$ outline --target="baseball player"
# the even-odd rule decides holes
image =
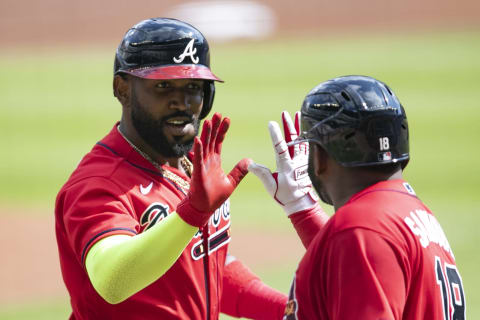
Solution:
[[[121,119],[112,129],[83,159],[58,194],[56,201],[56,233],[63,278],[71,298],[72,319],[218,319],[220,311],[233,316],[260,319],[280,319],[284,312],[287,296],[267,286],[238,260],[227,254],[230,237],[230,206],[228,198],[246,173],[249,159],[242,159],[228,175],[223,172],[220,159],[222,143],[231,121],[216,113],[211,120],[205,120],[199,137],[200,120],[206,117],[211,109],[215,91],[214,81],[222,81],[210,71],[208,43],[202,34],[191,25],[174,19],[157,18],[142,21],[128,30],[118,48],[115,56],[113,90],[122,107]]]
[[[276,122],[270,122],[269,128],[277,159],[277,172],[272,174],[269,169],[252,162],[248,168],[260,178],[268,190],[289,214],[307,250],[297,269],[290,291],[284,319],[423,319],[430,320],[466,319],[466,309],[464,289],[451,247],[439,223],[431,211],[425,206],[401,175],[409,160],[409,134],[405,111],[392,90],[385,84],[370,77],[360,76],[344,76],[321,83],[306,96],[301,109],[301,135],[297,139],[300,123],[298,112],[294,124],[287,113],[283,114],[285,140]],[[335,214],[329,219],[312,199],[311,183],[323,202],[334,206]],[[304,174],[307,163],[309,180]]]

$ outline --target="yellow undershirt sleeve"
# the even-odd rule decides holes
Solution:
[[[122,235],[115,235],[104,238],[93,245],[87,254],[85,262],[86,269],[91,282],[96,291],[108,302],[112,304],[120,303],[129,297],[152,283],[164,274],[175,262],[198,230],[198,228],[185,223],[175,211],[158,223],[143,233],[134,236]]]

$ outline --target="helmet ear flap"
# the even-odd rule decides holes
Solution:
[[[213,81],[206,81],[205,84],[204,90],[203,107],[200,115],[200,119],[204,119],[207,116],[211,109],[213,104],[215,93],[215,86]]]

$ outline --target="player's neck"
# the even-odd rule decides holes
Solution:
[[[403,170],[399,170],[390,174],[383,173],[373,174],[370,172],[366,171],[363,173],[356,170],[356,172],[351,174],[346,170],[347,174],[343,177],[341,179],[337,179],[338,183],[334,188],[334,191],[332,195],[332,200],[335,210],[336,211],[346,203],[352,196],[373,185],[382,181],[401,179],[403,178],[402,171]]]

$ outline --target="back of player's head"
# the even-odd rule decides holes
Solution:
[[[139,22],[127,31],[116,51],[114,66],[114,74],[128,74],[139,78],[168,80],[179,79],[194,79],[205,80],[204,103],[201,115],[203,119],[209,112],[212,106],[215,90],[214,81],[223,81],[213,74],[210,68],[210,55],[208,42],[201,32],[191,25],[175,19],[165,18],[153,18]]]
[[[409,159],[409,140],[408,125],[405,111],[397,97],[387,85],[373,78],[364,76],[343,76],[321,83],[309,92],[305,98],[301,109],[302,123],[302,137],[308,141],[317,143],[336,161],[344,167],[362,167],[401,163],[403,168],[407,163]]]

